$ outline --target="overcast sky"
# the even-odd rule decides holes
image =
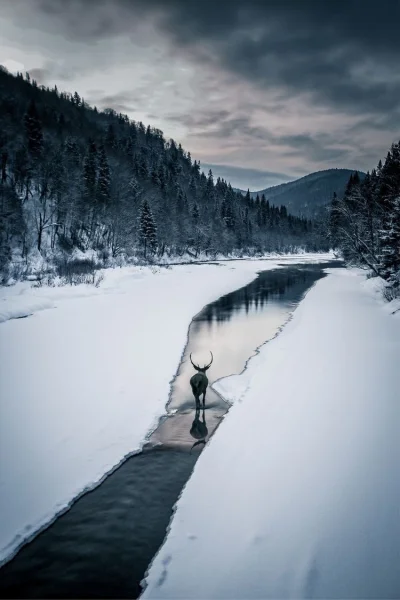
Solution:
[[[173,137],[205,165],[212,165],[215,174],[228,178],[235,187],[258,189],[300,177],[313,171],[336,167],[366,170],[373,168],[400,136],[400,0],[394,0],[186,0],[0,0],[0,62],[11,71],[29,71],[39,83],[78,93],[89,103],[101,108],[109,107],[163,130],[166,137]]]

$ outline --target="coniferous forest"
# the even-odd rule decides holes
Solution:
[[[200,163],[172,139],[166,141],[162,131],[132,120],[110,109],[101,111],[89,106],[77,92],[70,94],[39,86],[28,74],[12,76],[3,67],[0,71],[0,154],[1,158],[0,221],[0,270],[4,279],[27,276],[35,261],[50,268],[65,268],[80,257],[102,266],[127,262],[155,262],[182,257],[255,254],[275,251],[282,252],[327,250],[329,245],[323,225],[310,219],[289,215],[285,206],[273,206],[262,196],[255,199],[234,191],[227,181],[202,172]]]
[[[332,246],[339,249],[347,263],[367,268],[372,275],[382,277],[386,282],[385,294],[389,300],[400,295],[400,142],[392,145],[383,165],[381,160],[377,167],[361,181],[357,173],[351,175],[343,198],[333,197],[330,212],[330,237]]]

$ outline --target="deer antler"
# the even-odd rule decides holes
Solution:
[[[200,367],[194,364],[191,357],[191,352],[190,355],[190,359],[193,366],[196,370],[199,370]]]
[[[211,357],[211,361],[206,367],[206,365],[202,368],[206,368],[208,369],[211,365],[213,361],[213,355],[211,351],[210,350]]]

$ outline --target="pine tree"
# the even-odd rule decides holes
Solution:
[[[157,242],[157,231],[156,226],[148,201],[145,199],[142,205],[140,217],[140,231],[139,229],[140,240],[144,247],[144,256],[146,258],[147,248],[152,252],[154,252],[156,248]]]
[[[159,175],[159,168],[156,164],[152,169],[151,174],[151,180],[153,184],[157,187],[160,187],[161,183]]]
[[[197,223],[199,219],[200,215],[199,209],[197,203],[195,203],[193,207],[192,214],[193,220]]]
[[[339,200],[336,193],[334,191],[333,196],[331,203],[329,215],[329,234],[333,248],[337,247],[339,239],[338,234],[338,229],[340,225]]]
[[[142,154],[138,157],[138,161],[137,172],[139,178],[144,180],[148,178],[149,174],[147,163],[144,155]]]
[[[138,201],[141,191],[141,189],[137,180],[135,176],[132,176],[130,180],[128,185],[129,191],[129,195],[131,199],[132,202],[135,203]]]
[[[43,146],[43,137],[41,124],[36,107],[35,103],[32,99],[24,118],[25,129],[28,145],[28,150],[33,159],[38,159],[42,152]]]
[[[261,227],[262,227],[263,223],[263,216],[261,207],[261,203],[259,199],[258,200],[258,206],[256,209],[256,221],[258,226]]]
[[[89,143],[88,151],[84,161],[83,172],[83,193],[84,199],[88,202],[92,202],[95,200],[96,190],[97,166],[97,150],[95,142],[92,139]]]
[[[81,98],[77,92],[75,91],[72,99],[73,103],[77,106],[81,106],[82,102]]]
[[[69,163],[70,167],[76,167],[81,164],[81,160],[80,151],[79,147],[75,140],[69,137],[64,141],[65,154]]]
[[[196,178],[198,178],[200,174],[200,161],[197,161],[195,160],[192,167],[194,176]]]
[[[207,176],[205,190],[204,195],[204,199],[206,203],[210,203],[215,199],[214,186],[213,174],[211,169],[210,169]]]
[[[269,205],[266,200],[264,194],[262,194],[260,205],[261,217],[262,225],[264,228],[267,224],[268,215],[269,209]]]
[[[384,227],[380,233],[381,244],[380,261],[380,268],[382,276],[391,284],[395,287],[400,287],[400,196],[393,201],[393,206],[389,218],[385,220]]]
[[[99,151],[99,160],[98,158],[99,168],[97,184],[97,197],[99,204],[104,206],[108,204],[110,200],[110,194],[111,176],[107,158],[104,146],[102,145]]]
[[[194,200],[197,196],[197,191],[196,180],[194,176],[191,176],[189,182],[189,192]]]
[[[221,215],[228,229],[233,229],[235,225],[236,221],[234,206],[235,195],[230,184],[226,188],[225,195],[224,193],[221,209]]]
[[[22,193],[25,186],[25,198],[26,200],[28,195],[29,177],[29,159],[27,151],[24,145],[17,150],[15,154],[14,165],[14,173],[15,183],[18,190]]]
[[[109,148],[114,150],[116,147],[117,143],[115,131],[113,124],[109,124],[106,136],[106,144]]]
[[[57,132],[60,137],[62,136],[65,129],[66,124],[64,114],[62,113],[60,113],[58,120]]]
[[[185,208],[184,194],[179,184],[176,185],[175,193],[176,203],[176,207],[178,214],[178,215],[183,213]]]
[[[227,210],[227,206],[226,199],[225,196],[221,204],[220,210],[220,214],[223,221],[225,221]]]

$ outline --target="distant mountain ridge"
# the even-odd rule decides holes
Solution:
[[[256,198],[257,194],[261,197],[262,193],[271,204],[278,206],[285,205],[290,213],[298,216],[315,217],[331,200],[335,191],[338,197],[342,197],[351,174],[357,170],[343,169],[338,168],[319,171],[310,174],[291,182],[285,183],[258,191],[250,192],[251,198]],[[361,180],[365,177],[365,173],[358,171]],[[245,194],[244,190],[238,190]]]

